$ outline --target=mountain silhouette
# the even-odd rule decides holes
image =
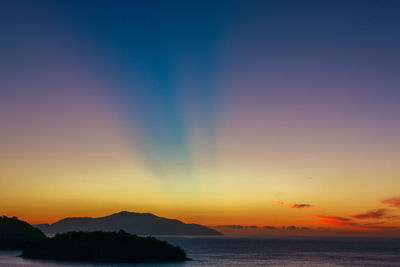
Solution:
[[[74,231],[116,231],[123,230],[131,234],[146,235],[222,235],[220,232],[198,224],[187,224],[178,220],[159,217],[150,213],[139,213],[124,211],[107,216],[94,218],[90,217],[74,217],[66,218],[52,224],[44,224],[34,225],[47,234],[53,234]]]

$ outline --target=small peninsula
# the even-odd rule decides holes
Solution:
[[[174,262],[187,260],[185,251],[178,247],[152,237],[141,237],[124,232],[121,230],[117,232],[105,232],[101,231],[91,232],[71,232],[58,234],[52,238],[46,239],[38,243],[23,250],[22,257],[26,258],[80,262],[104,262],[127,263],[162,262]]]
[[[30,244],[38,242],[47,238],[42,231],[37,228],[30,225],[30,224],[15,217],[0,216],[0,250],[21,250]]]

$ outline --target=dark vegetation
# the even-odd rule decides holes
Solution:
[[[69,261],[108,262],[134,263],[147,262],[163,262],[182,261],[187,260],[185,251],[178,247],[152,237],[141,237],[127,233],[122,230],[118,232],[105,232],[101,231],[89,232],[70,232],[58,234],[52,238],[47,238],[42,231],[15,217],[0,216],[0,250],[23,250],[22,256],[28,258]]]
[[[32,246],[27,247],[23,252],[22,256],[26,258],[45,259],[51,260],[72,261],[105,262],[133,263],[152,262],[163,262],[182,261],[187,260],[185,251],[178,247],[152,237],[140,237],[136,235],[132,235],[121,230],[118,232],[104,232],[100,231],[94,232],[71,232],[58,234],[52,238],[46,239]]]
[[[21,250],[32,244],[46,239],[46,237],[41,230],[32,226],[28,223],[18,219],[17,217],[12,217],[0,216],[0,250]]]
[[[55,234],[64,232],[79,231],[118,231],[121,229],[131,234],[146,235],[222,235],[220,232],[201,225],[184,223],[178,220],[170,219],[161,217],[148,213],[139,213],[122,211],[111,215],[97,218],[85,217],[66,218],[52,224],[47,224],[35,225],[40,229],[47,234]]]

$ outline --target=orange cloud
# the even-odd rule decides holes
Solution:
[[[371,210],[361,214],[354,215],[351,217],[358,219],[377,219],[386,217],[387,211],[387,209],[377,209],[375,210]]]
[[[391,206],[400,208],[400,197],[395,197],[397,198],[392,198],[386,199],[381,201],[381,203],[390,205]]]
[[[272,203],[280,205],[284,205],[285,203],[281,201],[271,201]]]
[[[336,222],[346,222],[351,220],[352,219],[342,217],[330,216],[318,215],[314,215],[318,218],[331,221]]]
[[[322,219],[321,223],[349,228],[357,229],[362,230],[379,230],[377,231],[394,230],[398,228],[394,226],[385,226],[379,225],[385,222],[368,223],[364,224],[361,224],[353,221],[349,218],[333,216],[315,215],[318,218]]]

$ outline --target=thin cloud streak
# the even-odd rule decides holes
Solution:
[[[354,215],[351,217],[358,219],[376,219],[385,218],[387,214],[388,210],[386,209],[377,209],[375,210],[371,210],[361,214]]]
[[[391,230],[397,230],[398,228],[394,226],[383,226],[378,224],[384,223],[386,222],[366,223],[361,223],[355,222],[350,218],[341,217],[335,216],[316,215],[314,216],[323,220],[319,221],[324,224],[328,224],[331,225],[348,227],[361,230],[376,230],[380,231]]]
[[[381,201],[381,203],[389,205],[393,207],[395,207],[400,208],[400,197],[394,197],[396,198],[392,198],[386,199]]]
[[[305,208],[309,208],[313,207],[312,205],[308,204],[294,204],[290,206],[292,207],[290,208],[297,209]]]
[[[351,220],[351,219],[343,217],[331,216],[319,215],[315,215],[315,217],[322,219],[331,221],[336,222],[346,222]]]

